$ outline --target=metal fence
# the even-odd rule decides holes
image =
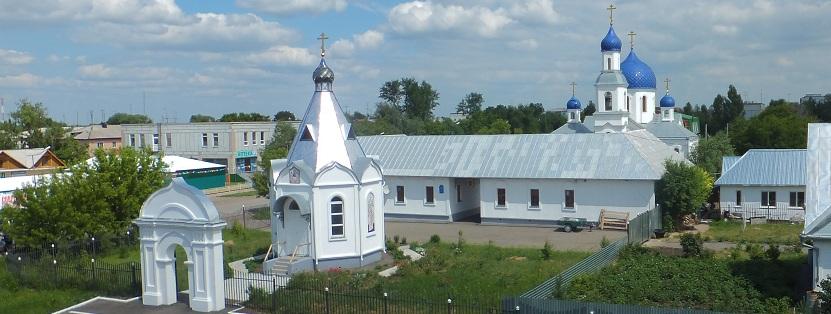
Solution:
[[[139,265],[135,263],[113,264],[97,261],[93,258],[87,259],[70,259],[57,257],[50,259],[47,255],[32,259],[32,255],[20,254],[6,254],[3,258],[7,270],[16,280],[18,284],[37,289],[72,288],[96,292],[108,296],[130,297],[141,295],[141,273]]]
[[[638,313],[653,314],[698,314],[717,313],[712,311],[689,309],[673,309],[646,307],[634,305],[595,303],[577,301],[520,297],[503,299],[503,309],[514,309],[514,313],[530,314],[555,313],[563,313],[586,314],[590,313],[597,314],[613,313],[618,314]]]

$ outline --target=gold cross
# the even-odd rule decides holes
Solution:
[[[612,4],[611,3],[607,9],[610,13],[609,20],[610,18],[610,25],[614,24],[613,23],[613,10],[614,10],[617,8]]]
[[[317,39],[321,41],[321,49],[320,47],[321,53],[321,57],[324,57],[325,55],[325,40],[330,38],[326,36],[325,33],[321,33],[319,37]]]
[[[572,82],[568,85],[571,85],[572,89],[572,95],[574,98],[575,93],[575,89],[576,83],[574,82]]]
[[[669,77],[668,77],[664,80],[666,87],[666,91],[669,92],[669,88],[670,84],[671,81]]]
[[[630,49],[633,49],[634,45],[634,38],[636,34],[632,31],[631,30],[628,34],[630,37]]]

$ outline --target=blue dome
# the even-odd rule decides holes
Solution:
[[[607,34],[601,42],[601,51],[621,51],[621,47],[622,45],[621,41],[616,34],[613,28],[611,25]]]
[[[572,96],[571,99],[568,100],[566,107],[568,109],[581,109],[581,103],[576,97]]]
[[[675,102],[674,98],[667,93],[666,95],[661,98],[660,103],[660,107],[665,108],[674,108],[675,106]]]
[[[625,60],[621,64],[621,71],[627,80],[630,89],[655,89],[656,85],[656,79],[654,73],[651,68],[637,57],[633,50],[632,50]]]

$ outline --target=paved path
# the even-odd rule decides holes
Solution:
[[[486,244],[491,240],[496,246],[511,247],[530,247],[541,248],[547,239],[555,250],[596,251],[600,249],[600,244],[604,235],[610,243],[627,235],[623,231],[602,231],[598,230],[567,233],[556,230],[552,227],[503,226],[497,225],[481,225],[477,223],[469,222],[439,223],[413,222],[395,222],[387,221],[385,224],[387,237],[391,238],[395,236],[406,237],[409,242],[416,241],[422,243],[427,242],[433,234],[439,235],[442,241],[456,241],[458,237],[458,232],[462,230],[464,239],[469,243]]]

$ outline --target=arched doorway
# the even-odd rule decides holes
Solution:
[[[134,221],[139,227],[141,240],[142,302],[146,305],[169,305],[177,302],[178,291],[186,290],[188,302],[192,310],[204,312],[217,311],[224,308],[223,244],[222,229],[226,224],[220,217],[215,207],[201,191],[189,185],[182,178],[175,178],[172,183],[151,195],[142,207],[140,217]],[[182,259],[183,270],[177,266],[177,259]],[[177,247],[184,253],[185,257],[177,256]]]

